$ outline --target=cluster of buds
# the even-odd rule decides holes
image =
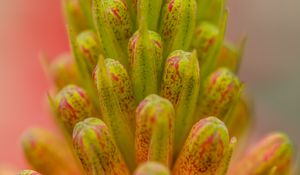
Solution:
[[[59,57],[52,63],[47,64],[47,73],[55,85],[49,96],[49,102],[55,119],[63,134],[59,136],[42,128],[28,129],[22,138],[22,144],[25,156],[33,170],[24,170],[18,175],[130,175],[227,175],[289,175],[293,174],[294,158],[293,144],[285,134],[278,132],[272,133],[246,151],[238,151],[245,141],[251,127],[253,106],[237,73],[245,41],[238,46],[231,46],[224,38],[228,13],[225,9],[225,0],[63,0],[63,4],[70,44],[70,53]]]

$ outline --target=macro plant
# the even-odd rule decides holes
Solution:
[[[238,77],[239,66],[245,44],[245,38],[237,46],[225,40],[228,12],[225,7],[225,0],[63,0],[63,7],[70,44],[70,51],[56,58],[52,63],[45,56],[41,57],[47,74],[52,80],[54,85],[48,94],[49,104],[55,120],[61,131],[62,137],[42,128],[29,128],[23,135],[21,141],[25,156],[33,170],[23,170],[19,175],[130,175],[246,175],[294,175],[295,150],[292,143],[286,134],[279,132],[270,133],[245,151],[244,149],[248,134],[251,130],[253,107],[251,99],[245,90],[245,86]]]

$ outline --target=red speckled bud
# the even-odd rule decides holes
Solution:
[[[18,175],[41,175],[41,174],[35,171],[31,170],[24,170],[20,172],[19,171]]]
[[[87,59],[88,63],[92,70],[93,69],[97,62],[99,54],[100,54],[100,48],[101,50],[97,36],[93,31],[87,30],[88,31],[81,32],[77,37],[77,43],[79,50],[85,59]]]
[[[173,135],[175,113],[172,104],[166,99],[160,97],[156,95],[150,95],[142,101],[138,107],[136,111],[136,117],[137,123],[135,149],[136,147],[136,158],[139,164],[148,160],[155,161],[159,162],[167,166],[171,165],[172,157]]]
[[[147,162],[139,166],[135,172],[134,175],[169,175],[171,174],[168,168],[164,166],[163,165],[156,162],[153,162],[149,161],[151,162]]]
[[[245,155],[243,157],[235,166],[234,165],[231,172],[230,170],[230,175],[270,175],[268,174],[277,175],[290,175],[293,161],[294,149],[292,144],[288,137],[284,134],[280,133],[272,133],[264,138],[256,145]]]
[[[205,82],[204,87],[200,101],[199,112],[198,110],[197,115],[201,118],[211,116],[215,116],[222,120],[226,120],[227,115],[228,113],[236,103],[238,100],[242,89],[242,85],[238,78],[229,70],[225,68],[220,68],[214,72],[209,76]]]
[[[76,123],[88,117],[94,116],[93,107],[85,91],[79,87],[74,85],[68,85],[58,93],[55,99],[58,118],[63,124],[63,125],[69,133],[72,133],[73,128]]]
[[[110,133],[108,128],[100,119],[94,118],[89,118],[81,122],[80,122],[75,126],[73,134],[73,143],[76,151],[84,167],[86,175],[106,174],[129,175],[129,171],[116,145],[112,135]]]
[[[196,0],[169,0],[166,5],[164,11],[162,22],[161,31],[162,38],[165,45],[166,46],[164,55],[166,56],[170,53],[175,50],[181,49],[185,51],[189,49],[192,39],[193,33],[195,28],[196,20]]]
[[[174,167],[173,172],[174,175],[192,174],[203,175],[212,175],[210,174],[222,175],[226,173],[227,168],[229,160],[228,158],[232,151],[230,145],[229,136],[226,127],[223,122],[218,119],[214,117],[209,117],[201,120],[194,125],[178,158]]]
[[[69,84],[79,84],[80,77],[78,69],[77,69],[75,61],[69,53],[65,53],[57,57],[50,65],[45,65],[48,73],[50,77],[53,81],[56,87],[56,88],[60,89]],[[41,60],[43,61],[47,64],[48,61],[46,60]],[[44,59],[46,58],[41,58]]]
[[[160,94],[172,102],[176,112],[175,123],[175,143],[174,148],[175,156],[178,154],[195,120],[194,115],[195,110],[199,92],[200,92],[200,71],[197,57],[196,52],[191,53],[179,50],[173,52],[167,59],[162,80],[162,86]]]
[[[27,130],[24,134],[22,138],[22,145],[25,156],[30,165],[36,170],[40,172],[45,175],[80,175],[82,171],[81,172],[81,167],[78,163],[73,156],[71,151],[65,142],[52,133],[46,130],[38,128],[34,128]]]

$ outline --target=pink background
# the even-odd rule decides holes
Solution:
[[[0,0],[0,165],[4,163],[12,165],[19,169],[26,167],[19,144],[19,138],[23,130],[30,126],[43,126],[51,129],[53,124],[48,116],[45,94],[49,85],[48,81],[44,75],[38,59],[38,53],[45,50],[50,56],[54,56],[68,49],[67,39],[62,19],[59,0]],[[288,132],[293,140],[300,145],[299,131],[300,117],[300,77],[300,24],[299,20],[300,12],[300,0],[254,0],[250,1],[244,0],[235,1],[229,0],[230,17],[228,37],[236,40],[244,33],[248,34],[249,40],[241,70],[241,78],[247,85],[249,90],[256,99],[256,119],[254,136],[260,135],[270,130],[282,130]]]

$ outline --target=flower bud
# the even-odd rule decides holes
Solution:
[[[221,52],[217,60],[216,66],[217,68],[224,67],[228,68],[229,69],[233,72],[238,72],[240,63],[243,55],[245,44],[246,46],[246,38],[243,38],[239,46],[232,45],[231,43],[225,42],[222,47]]]
[[[74,60],[70,54],[68,53],[58,56],[52,63],[50,63],[49,67],[46,68],[50,77],[53,81],[55,85],[58,90],[69,84],[79,84],[80,78],[80,76]],[[46,61],[48,60],[44,60],[42,61]]]
[[[117,145],[125,160],[130,169],[133,170],[135,166],[135,161],[134,147],[134,135],[129,123],[130,120],[122,109],[120,105],[123,104],[118,100],[120,100],[116,90],[113,85],[112,74],[109,77],[109,71],[104,61],[103,56],[100,56],[98,62],[97,70],[96,71],[95,76],[98,92],[100,106],[102,117],[104,121],[110,130],[115,140]],[[123,93],[128,93],[127,91]]]
[[[130,40],[128,46],[129,50],[129,54],[131,65],[131,76],[133,84],[135,95],[139,103],[144,98],[150,94],[157,93],[158,89],[158,85],[159,79],[161,73],[162,61],[162,44],[160,36],[156,32],[148,31],[146,27],[147,24],[142,24],[140,28],[133,36]]]
[[[63,7],[65,19],[66,23],[73,29],[76,34],[77,34],[84,30],[88,28],[88,23],[87,25],[86,19],[80,6],[79,0],[63,0]]]
[[[197,0],[197,23],[202,23],[200,22],[206,21],[212,23],[216,25],[220,24],[223,15],[225,10],[225,0]]]
[[[73,143],[76,151],[84,167],[86,175],[104,174],[108,174],[129,175],[129,171],[114,141],[113,137],[109,131],[108,127],[99,119],[95,118],[89,118],[85,120],[76,124],[73,134]]]
[[[35,171],[31,170],[24,170],[20,172],[19,171],[18,175],[41,175],[41,174]]]
[[[84,58],[87,59],[90,68],[93,69],[97,62],[98,57],[100,53],[100,47],[99,42],[97,36],[93,31],[88,30],[80,33],[77,38],[77,44],[80,51]]]
[[[211,116],[215,116],[224,121],[228,120],[226,117],[228,113],[236,103],[238,100],[242,89],[242,85],[238,78],[229,70],[225,68],[220,68],[214,72],[209,76],[205,82],[204,87],[201,98],[199,109],[197,115],[201,118]]]
[[[226,127],[223,122],[218,119],[214,117],[210,117],[201,120],[194,125],[177,160],[173,170],[173,175],[192,174],[202,175],[215,174],[225,174],[228,166],[230,154],[232,153],[228,132]]]
[[[171,103],[167,100],[156,95],[150,95],[141,102],[137,108],[136,113],[137,128],[136,131],[136,140],[135,144],[136,152],[136,158],[138,163],[142,163],[149,160],[159,162],[167,166],[171,165],[172,158],[172,154],[174,121],[175,114],[174,109]]]
[[[181,49],[185,51],[189,49],[191,43],[196,21],[196,0],[169,0],[166,5],[165,8],[162,21],[161,33],[165,46],[166,46],[164,54],[166,57],[170,53],[175,50]]]
[[[170,175],[169,169],[161,164],[157,163],[158,162],[154,162],[148,161],[150,162],[147,162],[139,166],[135,172],[134,175]]]
[[[93,14],[94,20],[100,41],[100,45],[102,46],[103,52],[105,56],[110,58],[117,59],[126,67],[128,66],[128,59],[127,55],[124,51],[124,47],[126,49],[128,40],[132,34],[131,22],[128,15],[129,15],[128,8],[124,1],[120,0],[109,1],[97,0],[93,0]]]
[[[80,175],[82,171],[80,170],[81,166],[77,162],[77,160],[73,156],[71,151],[65,142],[64,142],[54,134],[46,130],[38,128],[31,128],[25,132],[22,138],[22,145],[25,156],[27,160],[34,169],[45,175]]]
[[[55,100],[56,105],[57,109],[57,114],[59,119],[62,123],[65,128],[68,132],[68,133],[72,133],[74,127],[76,123],[88,117],[90,117],[94,115],[93,107],[85,91],[79,87],[74,85],[68,85],[59,92],[56,97]]]
[[[200,73],[198,61],[197,57],[196,52],[191,53],[179,50],[172,52],[166,61],[166,63],[162,80],[162,86],[160,94],[165,98],[167,98],[173,105],[176,111],[175,124],[175,146],[174,144],[175,157],[179,152],[183,145],[188,133],[192,126],[195,119],[193,117],[195,110],[199,92],[200,90]]]
[[[270,174],[275,175],[290,175],[293,161],[294,149],[292,143],[286,135],[282,133],[272,133],[264,138],[257,144],[245,155],[243,157],[233,168],[230,172],[231,175],[248,175],[252,174],[259,175],[266,175]]]

